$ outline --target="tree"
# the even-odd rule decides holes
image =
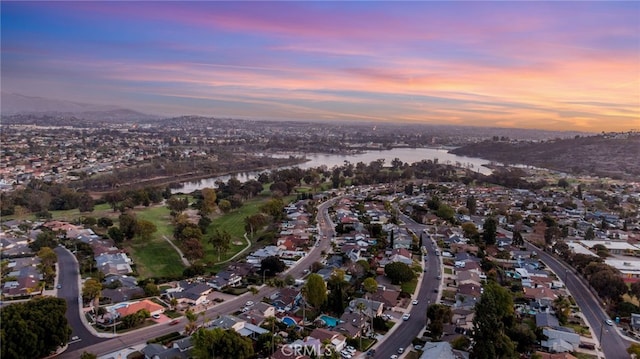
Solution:
[[[477,207],[477,203],[476,199],[473,195],[468,197],[467,198],[466,203],[466,207],[468,210],[470,215],[475,215],[476,213]]]
[[[222,252],[226,252],[230,247],[231,235],[225,230],[221,231],[217,228],[209,239],[209,242],[218,253],[218,260],[220,260]]]
[[[453,315],[450,307],[442,304],[433,304],[428,307],[427,312],[427,318],[429,322],[428,328],[431,332],[431,337],[435,340],[439,340],[443,333],[444,325],[450,323],[452,319]]]
[[[461,225],[465,237],[468,238],[475,238],[478,234],[478,230],[476,226],[473,222],[466,222]]]
[[[105,217],[100,217],[97,221],[97,225],[102,228],[108,228],[112,226],[113,224],[113,222],[111,218]]]
[[[197,321],[198,315],[189,308],[189,309],[186,310],[185,314],[186,320],[187,318],[188,323],[185,327],[185,331],[187,334],[191,334],[195,332],[197,329]]]
[[[492,217],[488,217],[485,221],[483,225],[483,233],[482,238],[486,245],[492,245],[496,243],[497,223],[497,221]]]
[[[630,287],[630,293],[638,299],[640,299],[640,282],[633,282]]]
[[[267,224],[267,219],[265,215],[261,213],[258,213],[253,215],[245,217],[244,222],[245,220],[245,230],[250,233],[251,237],[253,237],[255,231],[256,231]]]
[[[71,333],[65,314],[67,309],[66,301],[61,298],[47,297],[34,298],[27,302],[6,305],[0,308],[0,315],[2,322],[0,349],[0,358],[38,358],[47,357],[62,344],[67,342]]]
[[[225,330],[220,328],[216,328],[211,330],[201,329],[194,333],[192,337],[192,342],[194,346],[192,353],[194,357],[201,359],[211,359],[215,358],[222,359],[247,359],[254,355],[253,345],[251,339],[242,336],[233,329]]]
[[[97,307],[98,305],[96,304],[99,299],[101,295],[102,285],[98,280],[92,278],[88,278],[84,283],[82,291],[82,295],[85,300],[91,301],[95,301],[94,306]]]
[[[363,288],[366,293],[371,294],[376,293],[378,288],[378,284],[375,278],[369,277],[363,281]]]
[[[166,202],[167,206],[171,211],[175,213],[179,213],[187,209],[189,204],[188,200],[186,197],[182,199],[176,196],[171,196]]]
[[[151,237],[151,235],[157,231],[157,229],[156,225],[152,222],[147,220],[141,219],[136,221],[135,232],[141,239],[145,240],[149,240]]]
[[[385,265],[384,269],[385,273],[391,280],[393,284],[399,284],[410,281],[415,278],[415,274],[411,268],[406,264],[399,262],[395,262]]]
[[[268,201],[259,208],[261,212],[270,216],[276,221],[281,220],[284,216],[284,204],[282,199],[277,198],[273,198]]]
[[[436,212],[436,215],[441,218],[445,220],[452,221],[454,218],[455,212],[453,208],[446,204],[445,203],[441,203],[438,208]]]
[[[285,263],[277,256],[269,256],[261,260],[261,270],[266,272],[270,276],[274,276],[278,273],[282,272],[286,267]]]
[[[43,247],[55,248],[57,244],[55,243],[57,242],[55,233],[50,230],[44,230],[36,236],[36,240],[32,242],[29,246],[32,250],[37,252]]]
[[[627,349],[627,353],[629,353],[630,355],[634,355],[637,357],[635,358],[640,358],[640,344],[636,343],[631,343],[631,344]]]
[[[149,283],[145,284],[144,289],[145,295],[149,297],[156,296],[160,295],[160,291],[158,287],[155,283],[151,282],[147,282]]]
[[[80,359],[97,359],[97,355],[93,353],[85,351],[84,350],[80,357]]]
[[[134,214],[124,213],[119,216],[119,227],[124,236],[124,238],[130,240],[135,236],[136,232],[136,226],[137,220]]]
[[[513,324],[514,312],[513,305],[513,301],[510,293],[494,281],[489,281],[484,287],[484,291],[480,299],[476,304],[475,309],[476,314],[473,320],[473,325],[472,338],[476,344],[473,348],[470,354],[470,358],[475,359],[515,358],[516,356],[514,344],[506,334]]]
[[[51,248],[47,247],[42,247],[37,254],[41,260],[40,267],[45,282],[49,283],[53,283],[55,276],[55,264],[57,261],[57,256],[55,252]]]
[[[219,201],[218,206],[223,213],[228,213],[232,208],[231,203],[230,201],[226,199],[223,199]]]
[[[586,231],[584,237],[585,240],[593,240],[595,237],[594,229],[590,226]]]
[[[323,279],[320,275],[314,273],[310,274],[305,285],[305,300],[315,308],[318,309],[322,307],[326,303],[327,299],[327,290],[326,285]]]
[[[122,242],[124,238],[124,235],[120,228],[113,226],[108,229],[107,233],[109,237],[109,238],[113,239],[116,244]]]
[[[216,202],[217,196],[214,188],[205,188],[201,190],[202,200],[200,208],[200,212],[205,216],[209,215],[215,210],[216,206]]]
[[[520,231],[516,231],[513,233],[512,244],[515,246],[520,246],[524,245],[524,240],[522,235]]]
[[[558,187],[565,189],[570,186],[570,185],[567,179],[566,178],[562,178],[558,180]]]
[[[92,197],[86,191],[79,196],[78,201],[78,208],[80,212],[93,212],[94,208],[94,201]]]
[[[185,257],[190,260],[200,259],[204,257],[205,252],[201,242],[194,238],[186,238],[181,244]]]

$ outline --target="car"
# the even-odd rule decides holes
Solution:
[[[433,291],[434,293],[438,293],[438,289],[436,287]]]
[[[249,310],[251,309],[248,307],[243,307],[241,311],[243,312],[243,313],[248,311]]]
[[[397,350],[398,354],[400,354],[404,353],[404,348],[400,347],[402,348],[400,348]]]
[[[62,288],[61,284],[58,284],[57,287],[57,289],[61,289]]]
[[[441,280],[442,279],[441,275],[438,275],[437,278],[437,280]]]
[[[180,320],[181,319],[176,319],[172,321],[171,320],[170,325],[175,325],[179,324]]]
[[[309,269],[305,269],[304,271],[303,269],[303,274],[306,274],[310,272]]]
[[[225,300],[222,298],[217,298],[219,297],[213,299],[213,301],[217,303],[221,303]]]
[[[392,355],[391,355],[390,359],[397,359],[398,357],[398,355],[394,354]]]
[[[152,318],[157,319],[161,318],[160,317],[160,314],[154,314],[153,313]]]
[[[417,300],[413,300],[412,303],[413,305],[417,305],[418,304],[418,300],[416,299]]]
[[[414,349],[417,350],[422,350],[423,346],[422,348],[422,345],[414,345]]]
[[[247,301],[245,305],[245,306],[249,307],[254,305],[254,302],[252,301]]]
[[[354,352],[357,350],[352,346],[347,346],[346,349],[347,351],[352,352],[352,351]]]
[[[605,321],[607,325],[612,326],[613,326],[613,321],[610,319],[608,319]]]
[[[402,317],[403,320],[405,321],[409,320],[410,316],[410,315],[408,312],[406,315],[405,313]]]
[[[76,341],[80,339],[78,336],[73,336],[72,338],[71,336],[71,341]]]

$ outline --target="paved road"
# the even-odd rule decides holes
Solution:
[[[78,263],[74,255],[67,249],[61,246],[54,248],[58,258],[58,284],[62,286],[58,291],[58,297],[64,299],[67,303],[67,308],[66,317],[73,331],[71,335],[80,337],[80,341],[74,341],[69,344],[69,350],[98,343],[105,340],[104,338],[95,337],[92,332],[85,327],[80,316],[80,306],[79,299],[80,295]]]
[[[401,325],[396,330],[386,337],[376,349],[375,358],[388,358],[393,354],[397,354],[398,348],[404,348],[405,352],[410,349],[411,342],[416,337],[422,335],[422,331],[426,324],[426,312],[429,305],[436,302],[438,294],[437,291],[441,282],[436,278],[440,274],[440,258],[435,255],[435,249],[434,244],[424,238],[424,243],[429,253],[425,256],[427,260],[425,264],[426,272],[423,273],[424,277],[420,288],[417,288],[418,293],[417,298],[419,300],[418,304],[413,306],[410,311],[411,315],[409,320],[396,322],[396,325]],[[411,230],[419,236],[422,231],[426,226],[417,223],[408,217],[400,213],[400,218],[405,224],[406,228]]]
[[[626,350],[630,343],[622,337],[619,334],[613,327],[606,325],[605,320],[609,318],[606,313],[599,304],[598,300],[588,288],[582,280],[576,275],[572,269],[549,254],[538,249],[527,243],[527,247],[531,250],[536,250],[540,259],[560,277],[565,281],[565,284],[571,293],[582,312],[590,324],[597,338],[595,339],[601,339],[601,346],[606,359],[625,359],[630,357]]]
[[[76,359],[86,350],[99,356],[107,354],[145,342],[149,339],[173,332],[183,331],[187,320],[183,318],[178,325],[163,324],[147,327],[130,332],[125,335],[106,339],[93,337],[91,341],[82,340],[78,343],[74,343],[60,358]],[[295,278],[301,278],[304,274],[304,270],[309,268],[313,262],[322,260],[321,252],[329,249],[334,232],[332,224],[327,213],[327,209],[334,200],[329,200],[318,207],[319,246],[313,248],[308,255],[295,266],[286,271],[283,275],[290,274]],[[246,301],[258,302],[276,292],[277,288],[263,287],[255,296],[249,292],[232,300],[217,304],[207,310],[204,318],[199,317],[199,323],[213,319],[219,315],[232,313],[240,309]],[[73,323],[75,329],[77,324],[85,330],[81,323]],[[77,305],[75,309],[69,308],[68,316],[71,310],[78,312]]]

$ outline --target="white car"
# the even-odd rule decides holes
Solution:
[[[410,315],[408,312],[406,315],[405,313],[402,317],[403,320],[405,321],[409,320],[410,316]]]
[[[399,353],[397,354],[401,354],[404,353],[404,348],[400,347],[402,348],[399,348],[397,352]]]
[[[391,355],[390,359],[397,359],[398,357],[398,355],[394,354],[392,355]]]
[[[612,326],[613,326],[613,321],[611,319],[607,319],[606,322],[607,325]]]
[[[422,350],[423,346],[422,348],[422,345],[415,345],[414,348],[416,350]]]
[[[351,346],[347,346],[345,349],[349,354],[353,355],[356,351],[356,349],[355,348]]]
[[[413,300],[412,303],[413,305],[417,305],[418,304],[418,300],[416,299],[417,300]]]
[[[160,317],[160,314],[154,314],[153,313],[152,318],[157,319],[161,318]]]
[[[247,301],[245,305],[245,306],[249,307],[254,305],[254,302],[252,301]]]

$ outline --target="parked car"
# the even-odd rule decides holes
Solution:
[[[254,302],[252,301],[247,301],[245,305],[245,306],[249,307],[254,305]]]
[[[410,316],[410,315],[408,312],[406,315],[405,313],[402,317],[403,320],[405,321],[409,320]]]
[[[613,321],[610,319],[608,319],[605,321],[607,325],[612,326],[613,326]]]
[[[418,300],[416,299],[417,300],[413,300],[412,303],[413,305],[417,305],[418,304]]]
[[[160,317],[160,314],[154,314],[153,313],[152,318],[157,319],[161,318]]]
[[[400,347],[402,348],[400,348],[397,350],[398,354],[400,354],[404,353],[404,348]]]

